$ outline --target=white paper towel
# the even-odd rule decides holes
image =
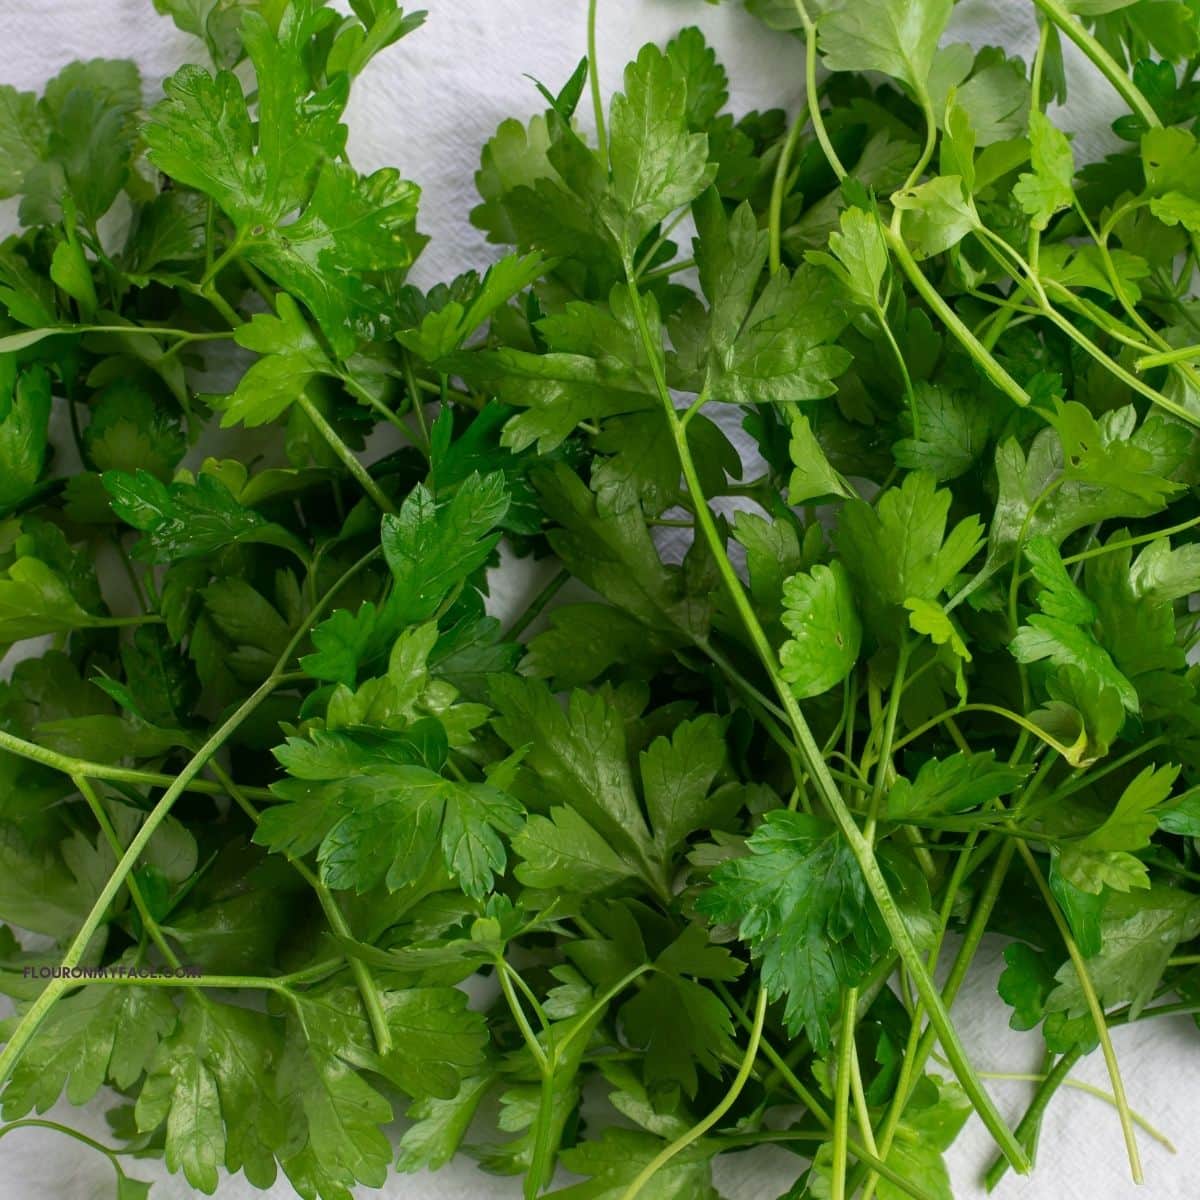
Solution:
[[[421,228],[434,239],[413,272],[414,282],[427,285],[498,257],[466,219],[476,200],[473,179],[480,147],[505,116],[529,117],[543,106],[527,74],[555,88],[567,78],[585,49],[585,0],[427,0],[432,11],[425,27],[380,56],[356,85],[348,114],[351,160],[363,171],[392,164],[423,185]],[[1026,1200],[1119,1200],[1137,1195],[1162,1200],[1194,1200],[1200,1193],[1200,1035],[1189,1019],[1174,1018],[1118,1030],[1114,1036],[1132,1106],[1172,1137],[1180,1151],[1175,1158],[1146,1136],[1141,1138],[1148,1185],[1140,1191],[1130,1183],[1116,1113],[1100,1100],[1062,1088],[1046,1117],[1036,1175],[1029,1181],[1008,1176],[995,1195]],[[148,101],[157,97],[162,78],[185,61],[204,61],[201,45],[155,14],[146,0],[0,0],[0,81],[33,90],[75,57],[132,57],[143,70]],[[605,95],[619,88],[623,66],[646,40],[664,40],[688,23],[701,26],[729,71],[735,112],[781,105],[796,110],[803,90],[800,44],[765,30],[732,1],[716,7],[695,0],[601,0],[597,40]],[[54,1133],[21,1130],[0,1143],[0,1196],[5,1200],[95,1200],[112,1196],[112,1169],[99,1155]],[[996,947],[988,944],[953,1011],[977,1068],[1006,1073],[1037,1071],[1039,1037],[1007,1029],[1008,1010],[994,993],[1001,964]],[[956,9],[950,36],[976,45],[997,44],[1029,56],[1037,34],[1028,0],[963,0]],[[1099,76],[1066,47],[1072,94],[1064,120],[1078,131],[1077,154],[1093,158],[1113,141],[1107,125],[1122,109]],[[519,1184],[481,1174],[464,1161],[429,1176],[393,1176],[380,1194],[392,1200],[517,1200]],[[794,1159],[776,1151],[733,1159],[719,1168],[718,1183],[730,1200],[773,1200],[795,1177]],[[993,1156],[989,1138],[977,1120],[971,1122],[949,1155],[958,1200],[983,1198],[980,1173]],[[127,1161],[130,1175],[155,1181],[153,1200],[185,1200],[193,1191],[156,1162]],[[286,1182],[259,1194],[239,1177],[221,1181],[219,1200],[287,1199],[294,1195]],[[79,1111],[63,1104],[51,1115],[108,1141],[100,1103]],[[1015,1121],[1033,1088],[1028,1082],[996,1081],[990,1085],[1003,1111]],[[509,570],[498,582],[501,597],[536,591],[529,577]],[[1079,1066],[1076,1077],[1108,1089],[1103,1063],[1098,1053]],[[11,229],[13,207],[0,205],[0,234]]]

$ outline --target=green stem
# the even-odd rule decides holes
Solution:
[[[782,266],[781,247],[783,203],[786,191],[791,161],[800,136],[808,122],[804,116],[797,116],[781,149],[774,176],[769,206],[768,224],[769,238],[769,268],[772,275],[776,274]]]
[[[820,100],[816,74],[817,60],[817,37],[816,28],[802,0],[793,0],[798,15],[804,29],[805,55],[806,103],[816,137],[829,165],[839,181],[847,177],[847,172],[832,144],[820,110]]]
[[[749,1040],[738,1072],[722,1100],[702,1119],[664,1148],[642,1169],[622,1195],[621,1200],[634,1200],[654,1175],[672,1159],[701,1137],[725,1115],[737,1100],[749,1079],[761,1042],[768,1000],[765,988],[760,988]]]
[[[1143,356],[1135,362],[1135,366],[1138,371],[1145,371],[1158,367],[1183,362],[1190,362],[1200,357],[1200,344],[1190,345]]]
[[[1006,841],[1000,848],[964,935],[942,992],[946,1008],[952,1006],[977,951],[1011,862],[1014,846],[1013,841]],[[906,1107],[937,1040],[937,1032],[931,1024],[925,1028],[913,1047],[912,1030],[919,1029],[922,1011],[920,1005],[913,1014],[909,1043],[910,1053],[906,1053],[896,1087],[878,1139],[879,1155],[885,1160],[891,1148]],[[869,1182],[865,1193],[869,1197],[874,1187]],[[944,907],[947,918],[950,912]]]
[[[856,859],[900,957],[912,976],[958,1079],[982,1120],[1019,1172],[1027,1170],[1027,1158],[976,1075],[924,964],[871,847],[845,804],[792,690],[780,675],[774,651],[728,556],[712,515],[689,448],[685,429],[681,426],[664,375],[660,346],[654,346],[638,289],[632,281],[633,263],[627,259],[625,265],[634,317],[669,424],[687,486],[695,504],[697,522],[744,628],[778,695],[809,773]]]
[[[0,730],[0,749],[49,767],[69,776],[153,786],[169,786],[178,777],[165,774],[118,767],[65,756],[45,747]],[[226,788],[203,780],[193,780],[187,786],[186,791],[211,795],[224,795]],[[244,793],[263,799],[274,799],[273,795],[267,788],[243,787]]]
[[[167,942],[160,928],[150,912],[135,876],[131,873],[126,881],[127,888],[147,934],[157,947],[170,968],[180,968],[181,962]],[[87,803],[116,859],[120,859],[124,849],[100,797],[89,781],[84,776],[73,776],[72,781]]]
[[[1030,405],[1030,396],[982,344],[925,276],[900,235],[884,224],[883,232],[893,256],[918,293],[955,337],[989,380],[1021,407]]]
[[[383,513],[394,515],[396,511],[395,507],[350,449],[326,420],[306,393],[302,392],[297,402],[310,421],[364,491]]]
[[[843,999],[836,1068],[834,1118],[832,1138],[831,1187],[832,1200],[845,1200],[848,1150],[851,1064],[853,1056],[857,1002],[857,988],[846,988]]]
[[[1099,1039],[1112,1087],[1115,1102],[1119,1115],[1133,1182],[1140,1185],[1143,1181],[1143,1173],[1130,1111],[1121,1074],[1102,1007],[1086,968],[1086,964],[1055,898],[1028,846],[1021,840],[1015,844],[1048,908],[1063,940],[1076,973]]]
[[[1033,0],[1036,7],[1074,43],[1095,65],[1130,107],[1151,128],[1161,126],[1161,121],[1146,97],[1099,41],[1087,31],[1081,23],[1075,19],[1062,0]]]
[[[515,641],[541,613],[557,593],[570,580],[570,572],[564,568],[559,570],[543,588],[503,635],[504,641]]]
[[[597,17],[597,0],[589,0],[587,30],[588,68],[590,90],[596,127],[598,154],[607,172],[609,164],[609,155],[603,102],[599,77],[596,33]]]
[[[366,963],[355,957],[350,957],[349,966],[358,988],[379,1053],[386,1056],[394,1048],[382,998]],[[313,890],[332,931],[341,938],[353,940],[354,935],[330,889],[299,860],[289,859]],[[238,786],[215,760],[209,763],[209,768],[237,803],[257,825],[260,818],[257,811]]]

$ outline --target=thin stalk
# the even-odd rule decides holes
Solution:
[[[352,956],[348,965],[358,987],[379,1054],[385,1055],[391,1052],[393,1043],[381,995],[366,963]],[[289,860],[313,890],[331,929],[340,938],[353,940],[353,933],[330,889],[301,862],[289,856]],[[209,763],[209,768],[243,810],[257,824],[260,818],[258,812],[216,760]]]
[[[1093,63],[1130,107],[1151,128],[1161,126],[1161,121],[1146,97],[1099,41],[1087,31],[1060,0],[1033,0],[1036,7],[1074,43]]]
[[[793,155],[801,134],[808,123],[806,116],[797,116],[781,149],[773,180],[769,206],[768,224],[769,238],[769,268],[772,275],[776,274],[781,268],[782,209]]]
[[[1087,971],[1086,964],[1055,898],[1028,846],[1021,840],[1015,844],[1048,908],[1063,940],[1076,973],[1099,1038],[1110,1080],[1123,1134],[1133,1182],[1139,1184],[1143,1182],[1143,1172],[1131,1114],[1122,1078],[1103,1010]]]
[[[151,914],[135,876],[131,873],[126,880],[126,886],[146,933],[154,943],[169,966],[179,969],[181,962],[165,939],[161,929]],[[73,776],[72,781],[85,800],[113,853],[115,859],[119,860],[124,849],[100,797],[89,781],[84,776]]]
[[[765,988],[760,988],[749,1040],[738,1072],[722,1100],[702,1119],[664,1148],[642,1169],[622,1195],[621,1200],[634,1200],[653,1176],[672,1159],[701,1137],[721,1119],[737,1100],[749,1079],[758,1053],[765,1021],[768,1000]]]
[[[1190,362],[1200,357],[1200,344],[1193,344],[1166,351],[1146,355],[1136,360],[1135,366],[1138,371],[1145,371],[1158,367],[1183,362]]]
[[[632,280],[633,264],[627,260],[625,267],[633,313],[680,460],[681,469],[696,508],[696,520],[750,640],[776,690],[812,780],[857,861],[899,955],[911,975],[960,1082],[986,1127],[1020,1172],[1028,1169],[1027,1159],[972,1068],[961,1041],[951,1023],[934,982],[929,975],[871,847],[844,802],[790,686],[781,677],[774,652],[746,591],[727,555],[692,458],[685,429],[681,426],[666,381],[658,347],[654,346],[639,292]]]
[[[947,1009],[952,1006],[981,941],[1011,862],[1014,846],[1013,841],[1006,841],[1000,848],[982,892],[973,912],[942,992]],[[913,1047],[912,1030],[919,1028],[922,1010],[919,1005],[913,1015],[909,1041],[910,1053],[906,1053],[897,1084],[878,1139],[879,1155],[886,1160],[905,1110],[938,1036],[932,1024],[926,1027]],[[869,1180],[864,1194],[869,1197],[873,1191],[873,1183]],[[949,915],[948,907],[943,909],[945,916]]]
[[[883,231],[893,257],[919,294],[959,342],[991,382],[1018,405],[1025,407],[1031,402],[1028,394],[976,337],[925,276],[900,235],[884,224]]]
[[[597,21],[597,0],[589,0],[587,30],[588,69],[590,90],[596,127],[598,154],[607,171],[609,164],[609,157],[604,108],[599,77],[596,31]]]
[[[165,774],[113,766],[67,756],[4,731],[0,729],[0,749],[51,768],[69,776],[150,786],[169,786],[178,777]],[[211,795],[224,795],[224,787],[202,780],[193,780],[188,783],[186,791]],[[266,799],[273,799],[268,789],[251,787],[244,789],[247,794]]]
[[[846,989],[843,998],[835,1081],[836,1087],[832,1141],[831,1188],[832,1200],[845,1200],[848,1156],[850,1081],[855,1033],[855,1022],[857,1002],[857,990],[852,987]]]
[[[297,402],[303,412],[364,491],[383,513],[395,515],[396,510],[391,501],[328,422],[305,392],[301,392]]]
[[[565,568],[559,570],[552,578],[537,594],[524,611],[513,622],[503,636],[504,641],[515,641],[542,612],[557,593],[570,580],[570,573]]]
[[[1061,1085],[1081,1092],[1100,1100],[1112,1107],[1117,1107],[1115,1097],[1101,1088],[1085,1081],[1068,1077],[1061,1080]],[[1168,1136],[1152,1124],[1147,1118],[1136,1112],[1132,1112],[1133,1121],[1157,1142],[1174,1155],[1178,1150]],[[1047,1079],[1047,1074],[999,1072],[981,1072],[981,1077],[993,1080],[1002,1081],[1041,1083]]]
[[[1049,1102],[1082,1054],[1080,1047],[1075,1047],[1059,1058],[1058,1062],[1044,1076],[1043,1080],[1017,1126],[1017,1135],[1031,1151]],[[987,1171],[985,1177],[985,1185],[989,1191],[993,1190],[1008,1169],[1008,1164],[1002,1157],[998,1157]]]
[[[828,163],[839,181],[847,177],[847,172],[832,144],[820,110],[820,100],[816,74],[817,58],[817,40],[816,27],[807,10],[803,0],[793,0],[795,8],[804,28],[805,56],[806,103],[815,134]]]

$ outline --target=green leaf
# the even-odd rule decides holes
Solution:
[[[57,1005],[20,1060],[3,1092],[3,1109],[6,1121],[21,1117],[32,1111],[41,1113],[50,1109],[65,1090],[70,1103],[81,1106],[91,1100],[106,1081],[126,1089],[137,1083],[153,1057],[161,1040],[170,1034],[176,1023],[176,1009],[164,989],[98,985],[79,990]]]
[[[1045,1016],[1045,1001],[1054,984],[1053,969],[1047,955],[1022,942],[1013,942],[1004,948],[1005,967],[997,984],[998,995],[1014,1010],[1009,1019],[1010,1028],[1021,1031],[1035,1028]]]
[[[547,264],[542,255],[535,253],[527,255],[510,255],[492,266],[478,284],[469,300],[452,300],[440,308],[425,315],[418,328],[397,333],[398,341],[427,362],[435,363],[461,348],[466,339],[497,311],[544,274]]]
[[[238,424],[254,427],[276,420],[302,395],[308,382],[317,375],[333,373],[333,368],[293,299],[284,292],[275,299],[277,314],[260,313],[235,331],[234,337],[239,345],[263,355],[243,374],[233,394],[216,402],[222,413],[222,428]]]
[[[1125,708],[1131,712],[1139,711],[1140,703],[1136,690],[1126,676],[1120,672],[1107,652],[1088,631],[1058,618],[1042,614],[1031,614],[1010,643],[1010,651],[1019,662],[1032,663],[1047,660],[1059,667],[1074,667],[1103,686],[1112,688],[1116,692]]]
[[[803,1030],[819,1050],[828,1048],[843,986],[856,986],[868,969],[879,944],[862,875],[848,847],[833,827],[809,816],[786,811],[769,812],[761,826],[746,842],[749,856],[724,864],[712,873],[712,887],[698,899],[698,908],[714,920],[735,924],[761,966],[762,983],[772,998],[785,1000],[784,1020],[793,1037]]]
[[[1200,935],[1200,900],[1190,894],[1156,883],[1147,890],[1110,894],[1100,918],[1101,946],[1098,954],[1088,959],[1087,970],[1100,1001],[1106,1008],[1128,1003],[1134,1020],[1151,998],[1177,945]],[[1089,1011],[1074,966],[1068,961],[1056,974],[1058,985],[1047,998],[1046,1010],[1080,1017]]]
[[[726,767],[726,748],[722,721],[711,713],[691,720],[680,722],[669,737],[657,737],[638,758],[646,808],[660,855],[665,858],[670,856],[697,830],[709,829],[720,823],[728,808],[728,799],[711,789]]]
[[[571,807],[615,846],[631,850],[648,848],[651,838],[634,785],[621,713],[602,694],[572,693],[566,710],[560,706],[544,682],[499,676],[493,683],[492,700],[498,714],[493,727],[512,749],[530,747],[523,764],[537,776],[543,806],[555,803]]]
[[[707,140],[703,134],[689,133],[687,123],[689,94],[686,75],[654,45],[646,45],[625,71],[624,92],[613,97],[609,122],[609,150],[612,178],[602,211],[603,220],[625,258],[631,259],[643,239],[656,224],[693,200],[710,182],[714,171],[708,165]]]
[[[887,814],[896,819],[917,819],[921,817],[963,812],[986,806],[996,799],[1015,791],[1029,774],[1028,767],[997,763],[995,751],[968,753],[959,752],[944,759],[931,758],[925,762],[912,780],[900,777],[892,786],[887,795]]]
[[[558,1189],[548,1194],[556,1200],[619,1200],[639,1173],[662,1149],[664,1142],[653,1135],[637,1130],[609,1128],[599,1140],[591,1140],[563,1153],[562,1164],[575,1174],[589,1177],[588,1181]],[[652,1184],[643,1194],[650,1200],[717,1200],[717,1193],[712,1184],[709,1161],[717,1148],[702,1140],[678,1154],[658,1171]]]
[[[991,423],[987,407],[980,403],[980,396],[965,391],[923,381],[914,383],[913,394],[920,434],[899,441],[892,447],[896,463],[905,469],[927,471],[941,483],[965,475],[980,457],[988,441]]]
[[[397,1170],[409,1173],[425,1170],[437,1170],[450,1161],[459,1148],[484,1097],[494,1084],[494,1075],[481,1075],[476,1077],[464,1078],[457,1093],[452,1098],[422,1097],[407,1110],[406,1116],[414,1122],[401,1137]]]
[[[1035,577],[1044,589],[1037,596],[1038,607],[1047,615],[1072,624],[1089,625],[1097,619],[1097,608],[1070,577],[1054,544],[1045,535],[1039,535],[1025,542],[1023,549]]]
[[[6,574],[0,577],[0,645],[52,633],[58,633],[105,624],[104,619],[93,616],[82,608],[61,576],[39,559],[24,556],[13,562]]]
[[[982,529],[974,517],[963,518],[947,536],[945,532],[951,497],[949,491],[937,489],[933,476],[923,471],[908,474],[899,488],[888,489],[873,506],[857,499],[846,503],[836,538],[846,568],[857,589],[867,627],[881,640],[896,640],[909,623],[901,608],[909,598],[935,600],[976,553]]]
[[[784,581],[782,623],[792,636],[780,649],[781,674],[799,698],[819,695],[842,681],[855,666],[861,646],[862,630],[849,578],[841,562],[835,560],[830,566],[816,565],[810,572],[795,575]]]
[[[877,214],[855,207],[848,207],[842,212],[839,230],[830,234],[828,241],[830,253],[811,251],[805,256],[808,261],[823,266],[838,278],[854,302],[879,314],[884,308],[883,285],[888,273],[889,255]]]
[[[37,97],[31,92],[21,92],[6,84],[0,86],[0,198],[7,198],[20,193],[26,174],[38,163],[45,151],[48,132],[45,119],[37,106]]]
[[[850,364],[850,354],[841,347],[831,344],[849,320],[836,283],[827,271],[805,264],[790,274],[784,269],[771,276],[734,337],[714,346],[714,358],[710,361],[708,381],[711,400],[747,404],[814,400],[836,392],[835,380]],[[732,310],[723,317],[731,321]]]
[[[92,461],[99,471],[118,470],[128,473],[143,469],[164,482],[170,478],[186,449],[186,439],[176,417],[156,405],[149,392],[135,384],[117,383],[108,387],[101,393],[92,409],[91,419],[84,433],[84,442]]]
[[[963,178],[956,176],[939,176],[930,180],[894,193],[891,198],[893,207],[904,214],[902,229],[916,259],[923,259],[939,254],[954,246],[981,224],[971,199],[965,193]]]
[[[216,476],[202,471],[193,483],[181,480],[167,485],[142,468],[132,475],[122,471],[107,471],[102,478],[111,498],[113,511],[125,522],[145,535],[134,547],[134,555],[148,562],[167,562],[209,554],[233,544],[262,544],[284,548],[306,562],[307,550],[292,533],[240,504]]]
[[[51,396],[50,378],[44,368],[37,366],[18,372],[13,359],[0,356],[0,514],[15,507],[34,493],[42,473],[47,451]]]
[[[793,468],[788,485],[788,503],[794,505],[804,504],[816,498],[829,495],[847,497],[854,494],[831,464],[813,432],[808,417],[787,409],[791,432],[788,447]]]
[[[514,872],[518,880],[527,886],[544,890],[586,894],[601,893],[620,888],[638,877],[640,868],[611,846],[574,808],[557,806],[549,810],[548,816],[531,815],[512,841],[513,851],[521,859]]]
[[[1154,810],[1166,802],[1180,770],[1175,766],[1147,766],[1125,788],[1111,813],[1104,822],[1077,843],[1080,848],[1091,851],[1131,851],[1141,849],[1150,844],[1150,839],[1158,824],[1158,817]]]
[[[399,627],[432,618],[448,594],[487,561],[501,536],[493,531],[508,510],[510,501],[502,473],[494,472],[485,476],[474,473],[461,484],[447,504],[439,505],[425,486],[417,484],[396,515],[384,515],[381,536],[384,556],[393,576],[393,587],[384,609],[384,618]]]
[[[249,1181],[262,1189],[274,1183],[276,1168],[273,1150],[284,1143],[286,1125],[281,1107],[273,1092],[273,1080],[279,1052],[278,1033],[268,1016],[239,1007],[187,998],[174,1032],[159,1044],[134,1110],[139,1131],[153,1132],[165,1124],[165,1155],[169,1170],[182,1170],[190,1185],[210,1194],[216,1190],[221,1166],[232,1172],[244,1170]]]
[[[818,22],[819,46],[826,65],[833,71],[880,71],[905,83],[919,95],[924,93],[940,38],[950,16],[953,0],[856,0],[827,9]]]
[[[1075,199],[1074,182],[1074,160],[1068,139],[1039,108],[1031,110],[1029,128],[1033,173],[1021,174],[1013,188],[1013,196],[1024,211],[1028,214],[1035,229],[1044,230],[1055,213],[1071,206]]]

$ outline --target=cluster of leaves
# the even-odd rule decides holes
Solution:
[[[1195,1007],[1200,990],[1200,709],[1189,598],[1200,590],[1199,306],[1192,296],[1200,240],[1200,20],[1188,2],[1035,3],[1041,35],[1032,61],[946,42],[949,0],[747,0],[808,65],[806,111],[730,114],[726,73],[697,28],[640,51],[606,109],[588,59],[531,120],[506,120],[482,149],[474,224],[508,256],[424,293],[410,284],[419,189],[388,168],[364,177],[346,161],[343,115],[353,77],[422,21],[389,0],[354,0],[346,17],[321,0],[154,0],[206,46],[213,67],[184,66],[147,110],[130,62],[71,64],[37,96],[0,87],[0,197],[18,197],[22,230],[0,248],[0,650],[15,647],[0,694],[0,987],[17,1002],[0,1057],[4,1135],[56,1103],[112,1091],[118,1197],[146,1197],[121,1156],[158,1155],[203,1193],[230,1171],[265,1189],[281,1171],[304,1200],[332,1200],[466,1153],[534,1199],[716,1198],[713,1162],[770,1141],[797,1151],[793,1195],[950,1197],[944,1152],[974,1108],[1011,1165],[1026,1167],[1047,1102],[1080,1055],[1103,1046],[1135,1177],[1141,1170],[1109,1027]],[[1016,1028],[1041,1031],[1049,1066],[1024,1121],[1007,1129],[946,1013],[985,932],[1010,936],[1000,989]],[[1067,94],[1060,40],[1067,36],[1127,102],[1120,152],[1082,167],[1046,108]],[[548,583],[504,625],[487,602],[502,543]],[[944,989],[932,982],[948,929],[962,933]],[[598,128],[589,140],[575,114],[590,84]],[[406,1115],[397,1161],[385,1127]],[[939,1041],[954,1079],[928,1069]]]

